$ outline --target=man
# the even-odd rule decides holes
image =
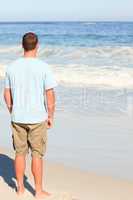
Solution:
[[[22,43],[24,51],[24,56],[20,58],[7,67],[6,73],[5,86],[4,96],[8,109],[11,114],[11,123],[13,138],[13,142],[14,148],[16,152],[15,162],[15,166],[16,176],[18,188],[17,193],[20,195],[24,193],[24,185],[23,180],[25,169],[25,158],[29,148],[31,149],[32,155],[32,165],[31,167],[34,178],[35,184],[35,196],[38,198],[43,198],[48,196],[51,194],[42,190],[42,185],[43,163],[42,158],[46,150],[47,138],[47,128],[51,128],[53,124],[53,120],[55,107],[55,99],[54,88],[57,84],[51,71],[46,63],[37,59],[38,43],[38,38],[36,34],[29,32],[31,33],[26,33],[23,37]]]

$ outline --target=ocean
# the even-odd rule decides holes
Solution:
[[[60,128],[58,119],[57,127],[54,128],[55,135],[50,134],[49,147],[54,150],[49,150],[48,158],[78,167],[84,170],[90,170],[98,172],[110,174],[124,178],[133,179],[132,167],[133,165],[133,160],[131,156],[133,151],[133,138],[132,134],[133,130],[132,122],[133,118],[133,22],[20,22],[6,23],[0,23],[0,75],[3,76],[6,66],[18,57],[22,56],[21,41],[23,34],[30,31],[37,33],[40,42],[39,53],[39,58],[49,63],[59,84],[56,90],[57,96],[57,113],[64,114],[70,120],[70,124],[66,123],[69,126],[68,133],[62,133],[64,137],[60,137]],[[1,93],[1,100],[0,104],[1,114],[1,122],[4,123],[3,118],[5,115],[5,106],[2,98],[3,78],[0,85]],[[3,135],[2,144],[9,145],[6,136]],[[75,136],[72,130],[77,131],[77,146],[73,140]],[[68,117],[77,119],[74,125]],[[85,129],[82,120],[85,120]],[[78,155],[74,156],[77,151]]]
[[[133,23],[131,22],[44,22],[32,23],[0,23],[0,54],[1,64],[6,64],[15,59],[21,55],[21,39],[24,33],[30,31],[36,32],[38,34],[40,42],[40,49],[39,54],[40,58],[45,60],[53,65],[59,81],[63,84],[73,85],[80,86],[102,86],[114,88],[133,88],[133,82],[132,77],[133,73],[132,71],[133,65]]]

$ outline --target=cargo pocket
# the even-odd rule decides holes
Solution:
[[[42,141],[42,154],[43,156],[46,152],[47,146],[47,129],[45,129],[43,134]]]

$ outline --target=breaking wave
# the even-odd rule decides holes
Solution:
[[[121,88],[133,89],[133,69],[129,68],[122,68],[117,66],[113,66],[109,68],[108,66],[97,67],[93,66],[95,67],[84,65],[68,65],[64,66],[60,65],[53,66],[53,69],[55,73],[57,81],[59,81],[59,83],[66,84],[70,86],[84,86],[89,87],[93,86],[94,87],[110,88],[123,89]]]
[[[125,56],[132,57],[133,59],[133,47],[128,46],[116,47],[104,46],[106,47],[77,47],[67,46],[69,47],[61,46],[41,46],[39,50],[39,56],[44,56],[45,58],[49,57],[53,57],[60,56],[62,59],[62,55],[65,59],[65,57],[70,58],[82,58],[80,59],[88,58],[91,56],[96,57],[100,57],[107,58],[105,57],[112,58]],[[22,51],[21,46],[0,46],[0,52],[1,54],[6,53],[13,55],[11,54],[16,54],[17,57],[19,55],[17,54],[22,54]]]
[[[39,57],[45,60],[50,63],[57,79],[59,83],[71,86],[87,86],[85,87],[93,86],[100,87],[121,88],[128,88],[133,89],[133,47],[126,46],[124,47],[82,47],[74,48],[76,47],[50,46],[45,47],[41,46],[39,52]],[[15,59],[22,55],[22,51],[20,46],[0,46],[0,57],[1,61],[0,70],[0,76],[4,78],[5,65]],[[7,60],[8,57],[8,62]]]

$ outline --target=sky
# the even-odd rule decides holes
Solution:
[[[102,20],[107,21],[133,21],[133,0],[0,0],[0,21],[80,21],[98,21]]]

